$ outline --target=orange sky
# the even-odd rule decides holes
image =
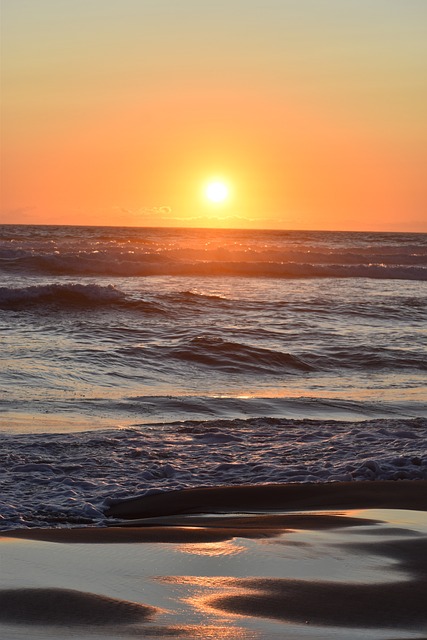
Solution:
[[[263,3],[253,0],[218,0],[214,3],[189,0],[2,0],[2,138],[0,222],[10,223],[199,226],[265,228],[427,231],[427,3],[420,0],[276,0]],[[231,197],[223,204],[208,203],[202,189],[210,177],[222,177],[231,187]]]

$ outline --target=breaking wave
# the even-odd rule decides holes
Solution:
[[[169,254],[126,254],[106,253],[102,255],[83,253],[65,255],[20,255],[12,258],[3,256],[0,260],[0,268],[6,272],[51,275],[126,277],[159,276],[225,276],[287,278],[352,278],[395,279],[427,281],[427,262],[425,256],[409,260],[407,256],[404,264],[391,260],[375,262],[373,256],[366,262],[367,256],[357,256],[361,261],[357,262],[354,255],[351,263],[341,263],[337,261],[340,256],[330,256],[329,262],[303,261],[288,260],[283,255],[281,260],[253,260],[213,260],[206,256],[204,260],[173,259]],[[312,260],[314,256],[304,254],[304,258]]]
[[[19,288],[5,287],[0,287],[0,309],[15,310],[38,307],[73,308],[84,308],[107,307],[114,305],[131,307],[159,313],[161,308],[150,302],[142,300],[131,300],[121,291],[112,285],[68,283],[69,284],[59,284],[37,285]]]

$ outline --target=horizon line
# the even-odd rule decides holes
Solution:
[[[92,224],[47,223],[27,223],[23,222],[19,223],[4,223],[0,222],[0,227],[12,226],[45,227],[68,227],[93,228],[151,229],[156,230],[167,229],[171,230],[216,231],[222,231],[231,232],[240,231],[257,232],[261,231],[278,233],[282,232],[287,233],[301,233],[305,232],[316,233],[334,233],[387,234],[401,234],[414,235],[427,234],[427,231],[380,230],[326,229],[284,229],[256,227],[249,228],[241,227],[199,227],[183,226],[125,225],[116,224],[112,225]]]

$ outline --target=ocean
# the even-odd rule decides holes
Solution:
[[[0,528],[104,524],[104,509],[111,501],[149,492],[221,484],[427,478],[427,321],[427,234],[49,226],[0,225],[0,484]]]

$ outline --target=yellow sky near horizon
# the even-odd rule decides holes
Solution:
[[[282,0],[218,0],[214,3],[191,0],[2,0],[2,31],[1,223],[86,224],[161,226],[214,226],[260,228],[427,231],[427,4],[418,0]],[[230,197],[219,204],[209,201],[203,193],[208,179],[224,179],[230,186]]]

